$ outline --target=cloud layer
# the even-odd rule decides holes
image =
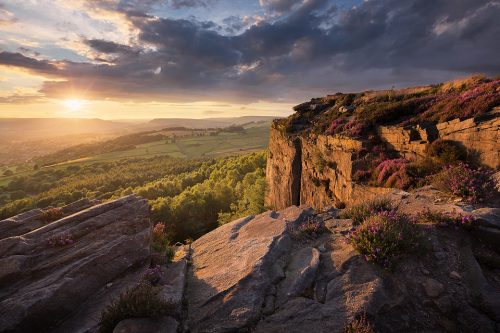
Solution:
[[[79,48],[85,49],[87,61],[54,60],[42,54],[36,58],[26,52],[0,52],[0,64],[27,70],[47,78],[40,91],[48,97],[61,97],[77,91],[89,98],[155,101],[172,101],[221,100],[247,102],[262,100],[274,101],[278,100],[295,101],[340,90],[355,90],[442,81],[457,76],[480,72],[492,75],[500,74],[500,44],[497,39],[500,34],[500,0],[369,0],[353,5],[336,6],[337,1],[317,0],[260,0],[263,12],[259,19],[233,15],[220,20],[200,20],[191,16],[180,18],[155,15],[153,9],[164,5],[165,1],[125,1],[101,0],[91,2],[107,12],[123,16],[135,38],[121,42],[82,36]],[[167,5],[174,8],[211,7],[215,1],[191,0],[170,0]]]

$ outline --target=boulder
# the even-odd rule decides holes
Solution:
[[[179,324],[174,318],[170,317],[164,317],[159,319],[147,318],[135,318],[127,319],[122,321],[117,325],[113,331],[113,333],[176,333],[178,330]]]
[[[201,237],[192,244],[192,264],[189,271],[187,296],[188,310],[188,326],[192,332],[232,332],[251,326],[258,321],[268,292],[276,279],[274,265],[290,251],[290,238],[288,234],[288,225],[300,223],[309,214],[308,210],[293,206],[280,212],[270,211],[254,217],[252,216],[229,223]]]
[[[146,265],[149,259],[150,233],[149,207],[147,201],[135,196],[128,196],[120,199],[92,207],[29,232],[0,240],[0,262],[2,263],[0,273],[0,332],[45,332],[50,331],[83,332],[96,326],[101,311],[110,298],[141,277],[137,270]]]
[[[475,210],[471,212],[471,214],[475,220],[475,223],[487,227],[493,228],[500,229],[500,208],[481,208]]]

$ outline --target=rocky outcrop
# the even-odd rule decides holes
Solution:
[[[149,208],[147,201],[134,196],[128,196],[123,198],[86,209],[37,228],[36,218],[30,219],[37,214],[26,214],[0,222],[9,235],[0,239],[0,328],[0,332],[88,332],[95,331],[103,308],[113,298],[140,279],[143,268],[149,264],[150,232]],[[73,205],[72,207],[84,207],[85,205]],[[25,229],[18,225],[27,224]]]
[[[407,128],[391,126],[380,126],[377,132],[381,139],[386,143],[389,148],[398,152],[405,158],[415,158],[424,157],[427,144],[435,139],[436,139],[436,129],[430,126],[425,128],[418,125],[416,126]]]
[[[43,210],[38,208],[22,213],[10,218],[0,221],[0,238],[5,238],[24,234],[41,227],[45,225],[49,222],[44,218],[44,214],[51,209],[50,207]],[[57,209],[60,218],[73,214],[98,204],[101,202],[97,200],[90,200],[85,198],[64,206]]]
[[[282,209],[290,205],[307,205],[320,209],[341,203],[350,204],[382,195],[391,191],[391,189],[372,187],[360,184],[353,178],[363,162],[355,158],[361,150],[368,151],[373,147],[369,139],[355,139],[343,136],[310,133],[305,126],[302,130],[288,134],[276,123],[271,129],[267,174],[268,191],[265,202],[267,206],[277,209]],[[495,110],[480,118],[472,118],[461,121],[457,119],[445,123],[416,125],[407,127],[379,126],[376,130],[378,138],[390,149],[409,159],[417,159],[425,156],[428,144],[439,138],[454,141],[465,147],[480,163],[495,169],[500,168],[500,122],[499,111]],[[299,110],[316,105],[327,102],[321,101],[317,103],[300,105]]]
[[[292,206],[280,211],[269,211],[259,215],[246,217],[221,226],[188,245],[178,247],[172,262],[165,266],[159,282],[159,295],[171,308],[167,316],[152,318],[126,318],[115,324],[113,333],[236,332],[343,332],[346,324],[364,314],[379,332],[497,332],[500,326],[500,256],[475,230],[499,231],[498,209],[482,208],[471,212],[477,223],[471,232],[458,228],[445,228],[423,224],[426,251],[404,257],[392,272],[366,261],[345,239],[354,226],[351,219],[336,219],[340,210],[332,209],[320,214],[305,206]],[[140,281],[149,263],[150,232],[149,209],[146,201],[133,195],[92,207],[50,223],[31,232],[0,239],[0,332],[95,332],[103,309],[114,299]],[[430,188],[423,188],[413,193],[396,191],[387,195],[401,211],[411,214],[427,209],[445,212],[463,212],[467,207],[455,202],[448,202],[445,196]],[[303,226],[312,222],[321,225],[314,234],[304,233]]]
[[[253,326],[260,318],[262,310],[268,295],[274,295],[273,286],[284,274],[285,258],[290,249],[290,240],[287,227],[302,222],[310,212],[296,207],[291,207],[278,213],[273,211],[241,219],[225,225],[203,236],[192,244],[192,264],[188,281],[187,301],[188,305],[188,326],[191,332],[232,332]]]
[[[402,260],[394,271],[388,271],[368,262],[346,242],[346,236],[353,226],[351,220],[336,219],[336,210],[318,215],[303,207],[290,207],[283,211],[266,213],[237,220],[210,232],[193,243],[192,264],[189,269],[187,295],[187,321],[185,329],[191,332],[319,332],[342,332],[347,323],[364,313],[380,332],[416,331],[421,332],[496,332],[500,321],[499,267],[485,266],[476,258],[476,241],[469,233],[458,229],[424,226],[428,251]],[[311,219],[322,223],[326,228],[325,232],[314,237],[298,237],[294,230]],[[445,211],[452,211],[459,206],[443,203],[428,207]],[[409,200],[416,205],[418,197],[408,197],[402,193],[395,193],[394,199]],[[488,252],[490,257],[499,258],[498,254]],[[492,212],[483,212],[486,217]]]
[[[287,138],[281,131],[275,130],[271,130],[270,136],[268,160],[266,171],[267,179],[271,181],[273,186],[269,187],[266,196],[266,204],[277,209],[283,209],[292,205],[300,205],[301,169],[301,148],[299,138]]]
[[[500,119],[498,116],[500,113],[500,109],[495,109],[485,117],[481,118],[471,118],[463,120],[457,119],[446,122],[439,123],[435,125],[429,124],[422,126],[418,125],[409,127],[381,126],[378,129],[379,136],[387,143],[389,147],[398,152],[404,157],[409,158],[415,158],[424,157],[426,146],[437,138],[454,141],[459,143],[465,147],[481,163],[494,169],[500,168]]]
[[[320,135],[315,135],[301,138],[302,160],[301,176],[300,199],[300,204],[304,204],[319,209],[342,203],[352,203],[369,199],[374,197],[391,191],[391,189],[380,188],[360,185],[353,182],[353,177],[359,166],[357,160],[357,153],[362,149],[366,147],[366,142],[349,138]]]
[[[471,152],[476,155],[480,162],[494,169],[498,169],[500,165],[500,108],[497,108],[487,119],[476,119],[472,118],[461,121],[457,119],[448,122],[437,124],[437,129],[439,133],[439,137],[444,139],[456,141],[461,143]]]

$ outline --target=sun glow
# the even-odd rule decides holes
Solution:
[[[82,109],[82,108],[86,103],[86,101],[77,99],[69,99],[63,101],[62,104],[64,106],[68,109],[72,111],[78,111]]]

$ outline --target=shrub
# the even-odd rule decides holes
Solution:
[[[359,169],[357,170],[356,170],[352,178],[354,181],[358,182],[366,180],[370,178],[371,176],[371,171],[369,170],[363,170]]]
[[[483,168],[474,169],[465,163],[461,162],[455,165],[449,165],[441,172],[434,177],[433,178],[433,184],[440,189],[444,191],[463,198],[466,202],[473,203],[481,202],[481,201],[495,193],[495,185],[492,179],[493,171]]]
[[[325,160],[322,155],[322,153],[318,150],[320,149],[314,149],[312,153],[312,161],[315,171],[319,173],[323,173],[324,170],[327,165],[326,161]]]
[[[46,223],[50,222],[55,221],[63,217],[64,214],[61,208],[48,208],[43,211],[39,218],[42,221]]]
[[[394,209],[392,204],[390,200],[386,198],[379,198],[359,204],[355,205],[343,210],[340,214],[339,218],[349,219],[353,220],[354,225],[358,225],[362,223],[365,219],[371,215],[386,211],[390,211]]]
[[[170,244],[170,238],[165,230],[165,224],[161,223],[157,223],[153,228],[152,241],[152,248],[153,254],[152,258],[155,264],[163,264],[171,262],[175,254],[175,250]]]
[[[162,280],[163,276],[163,272],[160,266],[159,265],[155,265],[155,266],[148,268],[145,272],[142,279],[148,282],[152,285],[156,285]]]
[[[395,187],[401,189],[407,189],[411,185],[414,180],[412,180],[407,171],[409,161],[403,158],[398,158],[382,161],[375,169],[373,175],[374,181],[376,185],[386,187]]]
[[[433,175],[439,172],[442,168],[442,163],[436,161],[429,157],[424,158],[409,162],[406,168],[407,175],[413,180],[413,185],[416,187],[420,187],[426,184],[428,177]]]
[[[455,163],[459,161],[465,161],[467,157],[467,151],[465,147],[459,143],[455,141],[439,139],[433,142],[426,147],[426,152],[429,157],[435,158],[439,161],[443,163]]]
[[[369,261],[376,263],[387,269],[392,269],[399,258],[416,248],[419,244],[419,234],[416,223],[405,215],[394,210],[389,212],[381,212],[369,217],[359,226],[350,233],[347,238],[349,243],[361,254]]]
[[[175,313],[175,306],[163,300],[160,295],[160,287],[153,286],[147,283],[139,283],[139,284],[120,295],[118,299],[113,300],[104,310],[101,315],[99,326],[99,333],[111,333],[117,324],[121,321],[130,318],[156,317],[169,315]]]
[[[456,213],[445,213],[434,211],[432,211],[428,208],[422,212],[417,215],[417,218],[420,223],[429,223],[434,224],[438,226],[470,226],[474,222],[474,218],[470,215],[464,215]]]
[[[51,237],[47,242],[49,246],[54,247],[61,247],[75,243],[74,242],[73,238],[71,235],[67,234],[68,235],[63,235]]]
[[[346,325],[344,329],[344,333],[375,333],[374,329],[367,319],[366,315],[362,315],[352,321],[347,325]]]
[[[290,234],[293,239],[312,238],[316,238],[318,234],[322,233],[324,231],[324,227],[321,221],[313,218],[309,217],[305,222],[296,227],[294,226],[290,226],[289,229]]]

